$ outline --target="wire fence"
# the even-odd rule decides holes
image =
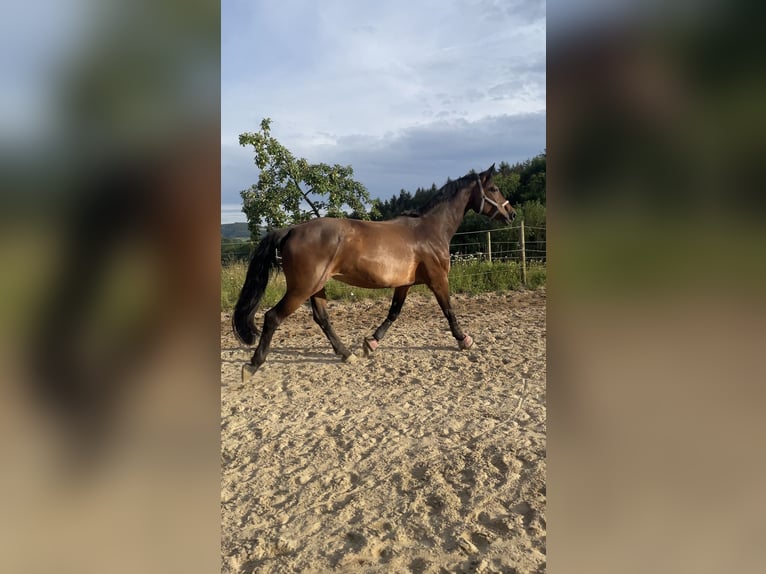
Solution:
[[[462,232],[456,233],[450,245],[450,255],[452,262],[493,261],[537,261],[543,263],[547,260],[546,235],[546,226],[524,226],[523,222],[516,226],[486,230]],[[521,240],[522,232],[525,240]]]
[[[525,241],[522,246],[521,237],[522,225],[512,227],[455,233],[450,245],[450,257],[453,262],[487,261],[520,261],[523,255],[527,261],[533,260],[545,262],[547,258],[547,243],[545,238],[546,226],[524,226]],[[223,264],[238,261],[248,261],[256,244],[252,241],[232,239],[222,239],[221,260]]]

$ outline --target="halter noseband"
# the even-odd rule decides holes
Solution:
[[[502,215],[501,208],[503,208],[511,202],[507,200],[499,206],[496,202],[487,196],[484,191],[479,175],[477,174],[477,180],[481,194],[481,202],[480,207],[478,213],[482,214],[485,202],[490,204],[490,205],[494,206],[494,211],[490,217],[490,219],[494,219],[498,215]]]

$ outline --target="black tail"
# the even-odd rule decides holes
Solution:
[[[261,239],[250,262],[244,283],[234,310],[232,318],[232,325],[234,333],[241,342],[248,345],[253,345],[259,332],[254,323],[254,315],[263,296],[271,274],[278,269],[277,250],[289,232],[289,228],[271,232]]]

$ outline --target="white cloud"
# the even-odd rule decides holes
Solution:
[[[331,0],[316,4],[303,2],[253,3],[224,1],[222,17],[222,188],[224,201],[238,201],[238,192],[258,179],[250,150],[235,150],[240,132],[257,130],[262,117],[272,117],[272,133],[295,154],[316,161],[353,165],[356,174],[371,190],[408,188],[462,175],[486,157],[491,161],[526,159],[544,148],[545,72],[545,2],[442,1],[418,2],[353,3]],[[512,125],[526,132],[520,139],[503,128]],[[405,178],[395,185],[393,177]]]

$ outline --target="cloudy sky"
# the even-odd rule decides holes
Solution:
[[[282,0],[276,1],[222,0],[221,137],[222,171],[222,222],[245,221],[239,192],[258,181],[252,149],[238,146],[239,133],[258,130],[261,118],[272,117],[272,134],[295,154],[312,162],[348,164],[373,197],[389,198],[403,188],[412,191],[464,175],[472,169],[483,170],[496,161],[518,162],[539,154],[545,149],[545,0],[403,1]]]

